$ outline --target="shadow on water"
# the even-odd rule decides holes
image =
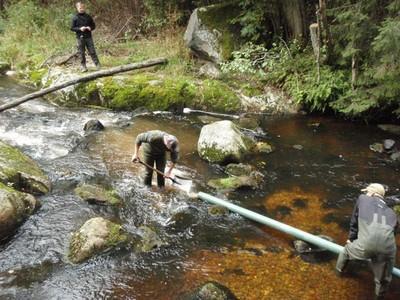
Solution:
[[[362,271],[354,277],[343,279],[336,278],[333,271],[335,259],[313,264],[304,261],[293,251],[292,238],[233,214],[214,216],[208,214],[208,204],[189,198],[186,193],[169,184],[165,192],[160,193],[155,189],[146,189],[141,183],[142,165],[130,163],[136,135],[146,130],[161,129],[177,136],[181,143],[181,157],[177,168],[182,174],[193,179],[193,189],[216,193],[205,185],[209,179],[224,176],[220,167],[207,164],[198,157],[196,148],[202,122],[198,117],[174,117],[168,114],[134,117],[130,114],[88,109],[75,110],[55,107],[39,100],[35,100],[0,114],[0,138],[18,147],[37,160],[52,180],[53,190],[49,195],[41,197],[42,207],[19,228],[13,238],[0,246],[0,298],[14,299],[180,299],[189,291],[208,280],[215,280],[227,286],[241,299],[372,299],[373,283],[370,272]],[[389,194],[395,194],[399,185],[398,169],[368,149],[369,145],[387,138],[399,139],[373,127],[349,123],[327,118],[296,116],[264,119],[263,126],[276,150],[272,154],[250,156],[248,162],[256,166],[266,177],[262,189],[218,194],[238,204],[313,233],[329,235],[341,244],[346,240],[348,224],[353,204],[361,188],[370,182],[381,182],[389,186]],[[128,232],[135,233],[142,224],[156,228],[164,245],[148,253],[139,254],[123,249],[101,255],[79,265],[72,265],[67,258],[70,235],[88,219],[100,215],[121,223]],[[124,206],[118,211],[84,203],[72,191],[81,181],[113,186],[124,200]],[[10,81],[0,77],[0,103],[25,93],[23,88]],[[106,125],[106,131],[87,136],[82,130],[86,120],[97,118]],[[400,279],[394,279],[388,299],[398,299],[400,295]]]

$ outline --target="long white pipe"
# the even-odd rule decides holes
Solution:
[[[197,196],[201,199],[213,204],[223,206],[234,212],[238,213],[243,216],[255,221],[273,228],[302,240],[310,243],[319,247],[330,251],[339,254],[343,250],[343,246],[337,244],[324,239],[283,223],[267,217],[252,211],[241,207],[231,203],[229,201],[223,200],[203,192],[199,192]],[[400,269],[397,268],[393,268],[392,274],[400,278]]]

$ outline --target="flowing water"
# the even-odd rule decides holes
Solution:
[[[370,271],[362,270],[350,278],[336,278],[334,272],[335,258],[318,263],[306,263],[293,251],[292,238],[233,214],[215,217],[208,214],[208,204],[188,198],[186,193],[169,187],[165,192],[145,189],[141,183],[142,166],[130,163],[135,135],[146,130],[159,129],[175,134],[181,142],[181,157],[177,171],[194,179],[191,185],[185,185],[185,189],[215,193],[206,187],[207,180],[224,175],[222,169],[200,160],[195,149],[202,124],[201,118],[156,114],[138,116],[128,113],[89,109],[71,109],[56,107],[41,100],[33,100],[16,108],[0,113],[0,139],[18,147],[37,161],[52,181],[52,193],[39,198],[43,206],[21,226],[12,238],[0,246],[0,299],[180,299],[206,281],[214,280],[230,288],[239,299],[372,299],[373,281]],[[285,117],[265,117],[262,121],[262,126],[267,133],[267,141],[274,145],[275,151],[270,154],[262,154],[249,158],[249,162],[264,174],[265,182],[261,190],[217,194],[240,205],[316,234],[325,234],[343,244],[347,236],[347,230],[353,204],[361,188],[370,182],[382,182],[388,186],[390,194],[399,194],[399,169],[384,156],[369,151],[369,145],[387,138],[399,139],[372,126],[359,125],[328,118],[303,116]],[[143,224],[157,227],[164,246],[147,253],[136,254],[126,249],[121,249],[95,257],[82,264],[71,264],[67,258],[70,237],[85,221],[94,216],[103,216],[123,224],[124,229],[133,233]],[[86,204],[75,196],[73,190],[81,182],[93,182],[113,186],[124,200],[124,206],[118,210]],[[6,78],[0,76],[0,104],[30,91]],[[107,128],[103,132],[84,136],[83,127],[89,119],[99,119]],[[394,277],[388,299],[400,299],[400,280]],[[172,222],[174,214],[184,212],[187,217],[181,222]]]

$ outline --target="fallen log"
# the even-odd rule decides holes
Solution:
[[[115,74],[129,71],[139,69],[150,67],[157,65],[169,63],[166,58],[158,58],[156,59],[152,59],[137,63],[134,63],[116,67],[110,68],[106,70],[102,70],[94,72],[84,76],[79,77],[51,87],[40,90],[9,102],[0,106],[0,112],[17,106],[28,101],[45,95],[66,87],[80,83],[90,81],[99,78],[104,77],[111,76]]]

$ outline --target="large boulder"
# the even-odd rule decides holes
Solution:
[[[95,255],[125,244],[128,240],[128,235],[122,230],[122,226],[100,217],[96,217],[89,220],[76,232],[73,235],[70,242],[70,246],[69,257],[72,262],[77,263],[81,262]]]
[[[15,189],[34,194],[46,194],[50,188],[50,183],[48,178],[34,161],[19,150],[18,149],[0,141],[0,181],[8,185],[12,185]]]
[[[198,152],[200,157],[212,163],[219,163],[221,164],[233,162],[240,162],[246,154],[250,152],[254,146],[254,141],[242,134],[233,122],[229,121],[220,121],[205,126],[202,128],[198,142]]]
[[[101,131],[105,129],[104,125],[98,120],[94,119],[92,119],[85,123],[84,128],[83,128],[85,132],[96,131]]]
[[[232,24],[231,20],[238,15],[239,11],[238,6],[231,1],[231,3],[218,4],[200,8],[194,10],[190,18],[184,37],[185,43],[194,53],[197,57],[213,62],[218,63],[229,57],[234,49],[238,47],[238,37],[240,34],[238,27]]]
[[[39,203],[32,195],[16,191],[0,182],[0,240],[1,240],[11,235],[17,227],[21,223],[34,212],[34,210],[38,207]]]
[[[122,204],[121,198],[119,196],[114,190],[106,189],[99,185],[81,184],[75,190],[75,194],[85,201],[91,204],[97,204],[111,206],[118,206]]]

